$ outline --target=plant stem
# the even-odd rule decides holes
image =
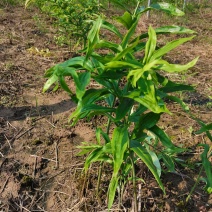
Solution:
[[[138,207],[137,196],[136,185],[136,181],[135,168],[133,160],[133,154],[131,150],[130,153],[130,158],[132,166],[132,172],[133,186],[134,200],[134,211],[137,212],[138,212]]]
[[[96,194],[98,199],[99,193],[99,189],[101,181],[102,172],[103,166],[103,162],[101,162],[100,165],[98,176],[97,189]]]
[[[137,4],[133,14],[133,19],[135,17],[140,3],[140,1],[137,1]]]
[[[202,166],[199,173],[196,181],[189,194],[186,199],[186,204],[187,204],[189,200],[191,197],[191,196],[193,193],[196,187],[199,182],[201,174],[203,170],[203,166]]]

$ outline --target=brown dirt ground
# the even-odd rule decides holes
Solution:
[[[50,20],[43,19],[43,15],[35,9],[24,10],[23,6],[0,6],[0,211],[107,211],[106,200],[106,190],[111,170],[106,167],[103,174],[103,180],[101,186],[101,194],[98,199],[95,195],[95,186],[97,182],[97,172],[98,166],[92,166],[88,178],[84,177],[82,173],[83,165],[83,158],[76,155],[78,151],[76,147],[82,140],[91,141],[94,136],[95,123],[81,122],[75,127],[70,127],[67,122],[67,118],[75,106],[70,100],[67,94],[61,91],[42,93],[42,87],[45,81],[43,77],[44,71],[51,66],[74,55],[68,48],[55,46],[54,39],[55,30],[50,25]],[[196,145],[210,141],[203,135],[195,136],[192,132],[200,127],[184,113],[180,109],[176,104],[169,105],[175,116],[164,115],[161,124],[177,145],[181,144],[192,149],[191,155],[183,155],[182,159],[190,163],[191,169],[184,168],[178,165],[176,173],[163,174],[162,180],[166,188],[167,195],[163,195],[151,174],[142,164],[139,165],[137,176],[144,179],[146,183],[139,184],[142,196],[139,198],[142,211],[212,211],[212,196],[207,195],[203,189],[204,183],[199,183],[187,205],[183,204],[197,177],[199,168],[194,162],[198,162],[202,149]],[[207,122],[211,122],[212,114],[212,102],[208,96],[212,96],[211,82],[212,46],[211,32],[212,16],[211,9],[203,8],[196,14],[192,14],[183,19],[177,18],[170,19],[153,15],[148,22],[144,17],[140,24],[139,31],[145,31],[149,23],[155,26],[169,23],[182,24],[198,32],[197,37],[191,42],[186,44],[170,53],[167,57],[174,62],[186,62],[197,56],[201,56],[197,65],[185,75],[169,76],[178,81],[182,81],[197,85],[197,89],[195,93],[182,94],[182,98],[191,106],[191,110],[200,118]],[[131,185],[127,185],[123,203],[123,209],[119,211],[132,211],[132,192]],[[170,38],[162,37],[158,40],[162,43]],[[116,203],[111,211],[118,211]]]

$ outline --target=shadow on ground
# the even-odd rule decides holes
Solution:
[[[31,117],[42,116],[46,115],[59,114],[67,111],[75,107],[75,104],[70,100],[63,100],[61,102],[49,105],[41,105],[36,107],[30,106],[15,107],[11,108],[2,106],[0,106],[0,117],[10,121],[18,120],[22,120],[26,118],[27,117]]]

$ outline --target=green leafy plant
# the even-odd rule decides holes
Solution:
[[[207,144],[201,144],[199,145],[204,147],[204,152],[201,154],[202,166],[204,169],[206,174],[206,178],[204,180],[206,183],[205,189],[209,194],[212,193],[212,168],[211,163],[209,160],[212,156],[212,146],[210,146]],[[197,134],[205,133],[211,142],[212,142],[212,136],[210,132],[212,129],[212,123],[208,124],[206,124],[202,121],[196,118],[194,119],[200,124],[201,128],[197,131],[194,133]]]
[[[68,92],[71,98],[77,105],[76,109],[69,118],[71,125],[75,125],[81,119],[90,119],[95,116],[101,115],[107,117],[108,121],[106,126],[98,126],[96,130],[96,142],[92,143],[84,142],[79,147],[81,150],[80,155],[87,154],[84,167],[86,173],[93,162],[100,162],[99,182],[96,189],[99,188],[101,176],[101,168],[104,163],[108,163],[111,167],[113,171],[108,189],[108,208],[111,208],[118,190],[120,203],[126,182],[132,181],[134,189],[135,207],[136,212],[137,208],[136,182],[141,179],[137,178],[135,170],[135,164],[141,161],[146,164],[161,188],[165,194],[165,190],[163,184],[160,178],[162,171],[174,171],[175,165],[176,154],[183,151],[183,149],[174,145],[169,137],[159,125],[160,116],[164,113],[171,114],[166,104],[166,100],[179,103],[187,112],[189,109],[179,98],[174,95],[174,92],[186,90],[193,90],[192,86],[176,83],[163,76],[163,72],[178,73],[185,71],[196,64],[198,57],[185,65],[171,64],[163,58],[169,51],[186,42],[191,40],[194,36],[174,40],[161,47],[157,47],[157,35],[169,33],[178,34],[190,34],[195,33],[191,30],[177,26],[167,26],[154,29],[150,26],[147,33],[136,35],[136,27],[141,16],[145,12],[149,10],[158,10],[166,12],[170,14],[180,16],[185,13],[166,3],[160,3],[154,4],[147,8],[141,7],[139,0],[137,6],[134,12],[127,11],[120,17],[116,18],[117,22],[125,28],[127,32],[121,33],[115,25],[108,22],[99,17],[94,21],[90,21],[92,27],[88,34],[88,41],[85,50],[85,55],[72,58],[47,70],[45,75],[48,79],[45,84],[43,90],[44,92],[50,88],[53,84],[59,84],[61,88]],[[101,34],[102,30],[107,30],[114,35],[116,42],[105,40],[101,38]],[[70,89],[66,81],[65,77],[72,77],[76,89]],[[95,81],[100,86],[94,87],[88,87],[91,81]],[[143,56],[138,58],[138,54]],[[165,166],[160,166],[162,162]],[[116,40],[120,40],[119,44]],[[101,50],[104,50],[104,55]]]
[[[98,13],[98,5],[96,0],[59,0],[25,0],[25,7],[28,7],[30,3],[35,2],[41,10],[49,15],[54,18],[54,23],[58,28],[58,37],[55,39],[61,44],[67,44],[71,46],[73,41],[76,43],[82,44],[81,43],[85,44],[87,40],[87,34],[91,27],[91,23],[87,22],[85,20],[94,18],[94,15]]]

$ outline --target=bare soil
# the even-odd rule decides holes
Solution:
[[[21,6],[6,6],[0,4],[0,211],[107,211],[106,192],[111,172],[110,167],[105,167],[99,197],[96,196],[95,189],[97,184],[98,164],[91,167],[87,178],[83,174],[83,164],[84,158],[77,156],[78,149],[75,147],[83,141],[92,141],[94,137],[95,122],[81,122],[75,127],[69,127],[67,119],[76,106],[70,100],[68,95],[62,91],[42,93],[42,88],[45,82],[43,76],[45,70],[55,64],[73,56],[69,48],[57,46],[54,42],[55,31],[51,26],[51,21],[46,18],[35,8],[26,10]],[[204,192],[204,183],[200,181],[187,205],[185,200],[196,181],[200,167],[198,164],[203,148],[196,146],[200,143],[211,143],[205,135],[194,135],[193,131],[199,129],[199,125],[192,120],[175,104],[168,105],[175,115],[164,115],[161,124],[166,131],[171,137],[176,145],[182,145],[192,150],[190,154],[178,156],[190,164],[190,170],[178,164],[176,173],[162,173],[162,180],[166,188],[166,196],[160,190],[152,175],[142,163],[138,167],[137,176],[144,179],[145,183],[139,184],[138,190],[141,194],[139,198],[141,211],[212,211],[212,196]],[[172,62],[183,63],[187,62],[195,57],[200,56],[198,64],[186,74],[180,75],[169,75],[176,81],[182,81],[196,86],[197,92],[182,94],[182,97],[189,105],[193,113],[207,123],[212,121],[212,90],[211,86],[212,46],[211,30],[212,24],[212,12],[210,8],[202,8],[198,13],[194,13],[183,18],[176,18],[170,19],[164,16],[152,16],[150,20],[142,19],[139,30],[144,32],[149,24],[155,26],[160,25],[177,24],[186,26],[198,32],[197,37],[191,42],[186,44],[172,52],[167,56]],[[128,184],[124,196],[122,211],[132,211],[132,186]],[[160,43],[166,42],[169,38],[160,37]],[[118,211],[116,202],[111,211]]]

